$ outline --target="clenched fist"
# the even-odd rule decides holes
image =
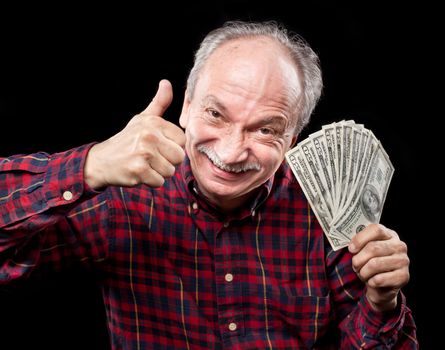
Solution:
[[[122,131],[107,140],[92,147],[87,157],[84,170],[86,183],[93,189],[97,189],[112,185],[121,186],[134,186],[140,184],[146,184],[152,187],[162,186],[166,178],[173,176],[176,166],[183,161],[185,154],[183,147],[185,143],[185,133],[177,126],[161,117],[172,102],[173,94],[171,83],[165,79],[159,82],[159,89],[152,101],[143,112],[133,117]]]
[[[397,296],[401,288],[409,282],[409,261],[406,244],[400,240],[396,232],[385,227],[379,224],[371,224],[352,238],[349,249],[353,255],[352,262],[352,266],[362,281],[366,283],[367,288],[366,293],[366,297],[374,309],[380,311],[386,311],[394,309],[397,305]]]

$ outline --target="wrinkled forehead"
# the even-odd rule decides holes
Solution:
[[[257,36],[231,40],[220,45],[210,56],[205,65],[199,80],[205,80],[204,85],[209,86],[211,81],[239,88],[244,91],[250,91],[264,97],[277,96],[285,100],[289,108],[295,110],[302,95],[302,85],[299,70],[289,54],[288,49],[273,39],[265,36]]]

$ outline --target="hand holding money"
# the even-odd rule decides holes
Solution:
[[[370,224],[356,235],[353,236],[348,247],[353,256],[352,261],[352,267],[359,277],[366,285],[366,296],[371,306],[377,311],[388,311],[394,309],[397,305],[397,296],[401,288],[408,283],[410,278],[409,269],[409,261],[406,244],[400,240],[396,232],[385,227],[379,224]]]
[[[348,245],[353,236],[371,223],[378,223],[391,179],[394,171],[394,167],[379,141],[370,130],[351,120],[324,125],[321,130],[312,134],[286,153],[286,159],[290,166],[308,200],[333,249],[337,250]]]

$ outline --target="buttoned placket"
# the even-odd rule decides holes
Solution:
[[[224,221],[216,237],[215,246],[215,266],[218,312],[218,316],[221,334],[224,338],[243,335],[245,330],[244,323],[244,317],[242,307],[242,300],[241,281],[237,280],[237,275],[239,260],[239,239],[235,229],[229,221]]]

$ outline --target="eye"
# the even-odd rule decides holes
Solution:
[[[208,112],[210,116],[214,118],[218,118],[222,116],[221,115],[217,110],[212,109],[208,109]]]
[[[273,135],[275,133],[273,129],[264,127],[262,128],[260,128],[259,131],[262,135]]]

